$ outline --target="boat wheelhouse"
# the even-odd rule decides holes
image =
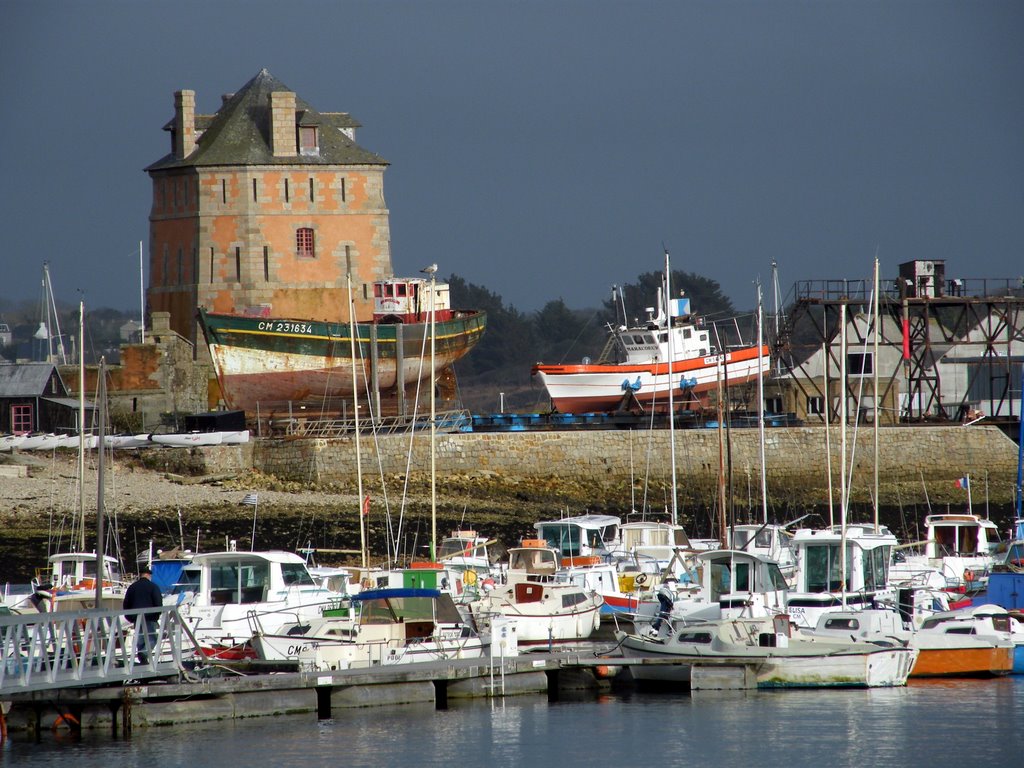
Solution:
[[[778,565],[771,559],[752,552],[722,549],[698,553],[696,557],[697,581],[668,581],[654,594],[649,594],[641,601],[634,624],[639,631],[653,626],[660,615],[664,621],[658,623],[656,628],[668,633],[669,627],[687,622],[776,615],[786,611],[788,585]],[[664,600],[670,600],[670,606],[663,604]]]
[[[872,526],[852,525],[844,529],[799,529],[794,533],[793,542],[797,559],[795,585],[788,595],[787,609],[792,621],[799,627],[814,627],[823,613],[847,608],[854,609],[875,607],[878,602],[895,603],[895,591],[889,584],[889,570],[897,540],[886,528],[880,528],[877,533]]]
[[[606,558],[621,550],[620,526],[622,519],[609,515],[587,514],[554,520],[538,522],[534,526],[539,538],[543,540],[560,554],[562,558]]]
[[[247,654],[249,641],[255,633],[274,633],[287,623],[319,616],[325,605],[344,596],[318,585],[308,570],[305,561],[296,554],[282,551],[228,551],[193,555],[189,570],[193,582],[198,569],[198,588],[181,602],[179,609],[207,656]]]

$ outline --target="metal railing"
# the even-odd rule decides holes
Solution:
[[[79,613],[61,611],[0,617],[0,700],[9,694],[61,688],[116,684],[139,679],[174,676],[182,670],[182,643],[188,632],[175,606],[156,609],[90,611]],[[160,613],[154,629],[147,628],[146,614]]]
[[[347,436],[354,432],[356,424],[354,417],[341,419],[307,419],[273,420],[271,426],[292,436],[324,438]],[[412,430],[428,430],[431,422],[429,415],[417,415],[380,417],[373,421],[360,418],[359,425],[360,432],[364,434],[374,432],[381,434],[403,433]],[[472,419],[468,411],[460,409],[436,412],[435,425],[438,432],[458,432],[472,427]]]

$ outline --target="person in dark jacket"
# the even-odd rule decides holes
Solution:
[[[152,573],[149,567],[145,566],[137,580],[127,589],[123,602],[123,609],[128,610],[146,608],[157,608],[163,606],[163,597],[159,588],[151,579]],[[136,645],[137,658],[139,662],[144,664],[148,662],[148,652],[155,646],[160,612],[151,612],[143,614],[146,629],[145,633],[137,632]],[[132,623],[136,623],[137,615],[127,617]]]

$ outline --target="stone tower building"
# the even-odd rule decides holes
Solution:
[[[147,299],[149,312],[170,312],[170,328],[202,349],[202,337],[195,320],[199,305],[215,312],[348,322],[346,275],[351,273],[357,318],[368,317],[372,310],[372,281],[392,276],[389,222],[383,191],[383,175],[388,162],[354,143],[358,123],[346,113],[318,112],[264,69],[234,94],[223,95],[220,109],[213,115],[195,114],[195,92],[186,89],[175,93],[175,117],[163,127],[170,133],[171,152],[145,169],[154,182],[150,224],[150,275]]]

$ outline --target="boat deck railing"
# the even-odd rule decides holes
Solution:
[[[79,612],[62,611],[0,616],[0,700],[12,694],[54,689],[116,684],[128,681],[178,675],[183,669],[183,639],[190,636],[175,606],[159,609],[107,610]],[[147,633],[145,615],[158,612],[160,616],[155,633],[151,636]],[[138,646],[135,639],[141,636],[142,642]]]

